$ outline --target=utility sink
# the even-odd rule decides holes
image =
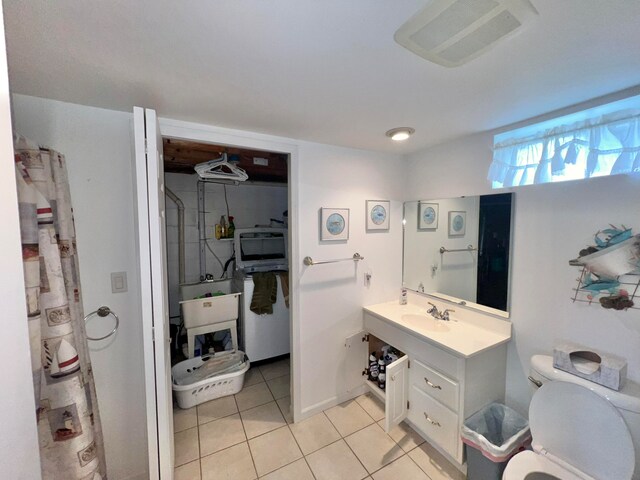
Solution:
[[[412,327],[418,327],[433,332],[446,332],[450,331],[449,322],[438,320],[430,316],[417,314],[405,314],[401,317],[403,322],[406,322],[407,326]]]

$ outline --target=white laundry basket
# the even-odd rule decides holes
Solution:
[[[192,358],[176,364],[172,369],[172,386],[179,408],[187,409],[202,403],[218,398],[238,393],[243,387],[245,373],[250,369],[250,363],[245,353],[241,351],[228,351]]]

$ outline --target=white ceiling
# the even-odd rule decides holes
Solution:
[[[326,143],[384,151],[408,153],[456,137],[509,124],[608,93],[640,84],[640,2],[636,0],[531,0],[540,16],[514,37],[466,65],[451,70],[428,62],[394,43],[393,33],[429,0],[217,0],[213,1],[115,0],[96,2],[3,0],[12,92],[126,111],[137,105],[155,108],[161,116]],[[384,136],[386,129],[399,126],[413,126],[417,133],[407,142],[397,145]]]

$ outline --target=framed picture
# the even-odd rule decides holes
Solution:
[[[466,211],[450,211],[448,215],[448,224],[449,230],[448,232],[449,236],[464,236],[466,229]]]
[[[349,236],[349,209],[345,208],[321,208],[321,215],[320,238],[323,241],[341,241],[348,240]]]
[[[419,230],[436,230],[438,226],[439,212],[439,204],[435,203],[419,202],[418,215],[418,221],[417,225]]]
[[[376,200],[366,200],[366,231],[388,231],[390,222],[389,218],[390,216],[390,201]]]

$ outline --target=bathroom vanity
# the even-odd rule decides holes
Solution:
[[[400,305],[396,301],[364,307],[363,331],[346,339],[352,355],[361,356],[363,366],[367,365],[369,352],[377,350],[381,344],[389,344],[402,353],[397,360],[386,367],[386,389],[382,390],[363,376],[366,386],[385,403],[385,427],[387,431],[405,420],[420,434],[459,468],[463,469],[463,445],[460,439],[460,429],[465,419],[489,403],[504,402],[506,362],[506,344],[511,338],[511,322],[474,311],[456,307],[450,321],[437,320],[426,313],[429,306],[428,301],[436,302],[439,309],[452,308],[454,305],[421,295],[409,292],[410,304]]]

